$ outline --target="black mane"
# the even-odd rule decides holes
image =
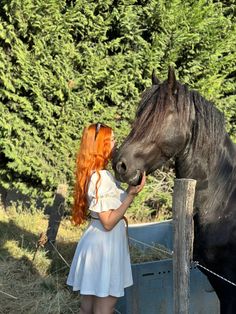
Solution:
[[[176,93],[173,100],[175,103],[176,109],[181,117],[182,127],[186,127],[189,122],[191,114],[195,112],[195,119],[192,126],[193,139],[194,143],[192,143],[197,150],[199,146],[204,145],[206,140],[206,133],[211,143],[212,150],[214,150],[216,146],[223,138],[225,134],[225,121],[224,116],[214,105],[214,104],[207,100],[198,92],[194,90],[189,91],[188,86],[177,82]],[[144,132],[147,135],[148,130],[153,130],[149,135],[150,140],[154,140],[162,126],[162,122],[164,119],[167,112],[166,107],[166,97],[174,97],[169,94],[167,82],[158,85],[154,85],[143,93],[142,98],[137,109],[136,118],[131,128],[136,131],[131,135],[135,137],[135,140],[142,140]]]

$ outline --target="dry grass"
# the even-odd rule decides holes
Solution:
[[[69,269],[56,253],[53,254],[52,258],[48,258],[44,250],[38,250],[33,262],[33,259],[39,234],[47,229],[47,218],[41,213],[36,213],[32,215],[22,213],[20,214],[13,209],[7,212],[0,208],[0,313],[9,314],[31,313],[34,314],[79,313],[79,299],[78,294],[70,291],[65,284],[67,275]],[[84,228],[79,229],[72,227],[70,221],[64,220],[61,225],[59,230],[57,244],[58,249],[70,264],[76,244],[82,233]]]
[[[131,261],[132,264],[148,262],[156,261],[171,258],[172,254],[172,252],[167,248],[162,245],[158,244],[153,244],[152,247],[146,247],[142,245],[136,243],[132,243],[132,241],[130,241],[129,245]]]
[[[71,291],[65,284],[69,268],[54,250],[50,258],[43,249],[39,249],[35,255],[36,248],[40,233],[46,231],[48,224],[48,219],[40,212],[32,214],[22,212],[20,213],[13,208],[7,212],[0,208],[0,314],[59,314],[79,313],[79,294]],[[87,225],[77,228],[72,226],[68,219],[64,219],[61,223],[57,238],[57,249],[70,265],[78,241]],[[131,247],[132,261],[134,263],[155,260],[160,258],[156,253],[149,249],[143,255],[143,250],[136,246]]]

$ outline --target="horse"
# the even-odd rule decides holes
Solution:
[[[236,308],[236,164],[236,148],[225,128],[225,121],[223,113],[218,110],[212,102],[206,100],[199,92],[189,89],[187,85],[181,83],[176,78],[174,69],[169,66],[168,77],[164,82],[160,82],[153,72],[152,77],[152,86],[143,92],[130,133],[125,139],[114,155],[112,165],[117,179],[132,185],[138,185],[144,172],[148,175],[165,164],[168,160],[173,160],[176,178],[191,178],[197,181],[195,194],[193,214],[194,230],[193,259],[207,269],[200,268],[208,278],[219,299],[221,314],[236,314]],[[223,280],[207,270],[214,272],[227,280]]]

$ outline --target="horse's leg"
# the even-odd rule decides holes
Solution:
[[[220,303],[220,314],[236,314],[236,288],[227,284],[226,285],[221,283],[221,286],[216,289],[216,292],[218,296]]]
[[[221,279],[214,276],[215,275],[208,274],[208,278],[218,297],[220,302],[220,313],[223,314],[236,314],[236,287],[226,282]]]
[[[223,314],[235,314],[236,312],[236,296],[235,294],[230,296],[225,296],[225,297],[220,303],[220,313]]]

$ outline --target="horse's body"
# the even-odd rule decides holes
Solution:
[[[143,171],[149,173],[160,167],[172,157],[175,161],[176,178],[197,179],[194,207],[194,259],[204,266],[236,284],[236,148],[225,131],[223,114],[218,111],[211,103],[207,101],[198,93],[194,91],[188,91],[187,87],[176,81],[174,71],[170,69],[167,81],[161,84],[153,74],[153,86],[144,93],[136,115],[132,130],[114,157],[113,165],[117,178],[130,184],[138,184]],[[236,287],[206,271],[205,273],[208,277],[219,298],[221,306],[221,314],[236,314]]]

